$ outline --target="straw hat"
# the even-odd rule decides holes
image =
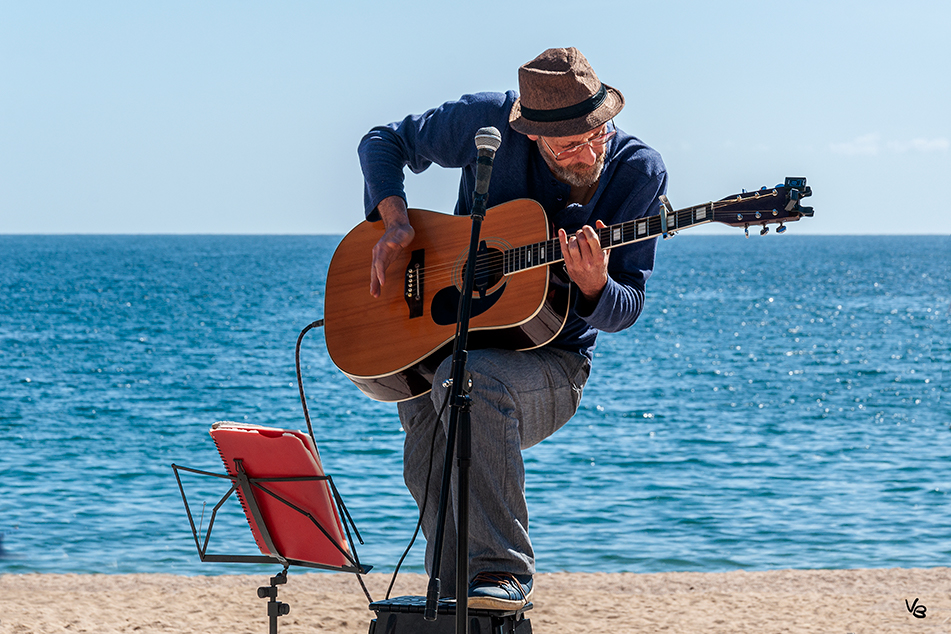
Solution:
[[[510,126],[515,130],[524,134],[552,137],[575,136],[596,129],[614,117],[624,107],[624,97],[618,90],[601,83],[585,57],[577,48],[550,48],[536,58],[519,68],[519,96],[512,108],[509,119]]]

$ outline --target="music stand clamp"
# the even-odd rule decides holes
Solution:
[[[278,617],[289,614],[290,608],[288,604],[277,601],[278,590],[276,586],[286,584],[287,580],[287,568],[285,567],[283,571],[277,575],[270,578],[270,586],[259,587],[257,593],[259,598],[270,598],[267,607],[267,612],[269,619],[269,634],[277,634],[278,630]]]

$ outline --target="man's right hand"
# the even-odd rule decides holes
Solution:
[[[389,267],[412,241],[416,232],[410,224],[405,201],[400,196],[390,196],[379,203],[378,210],[384,222],[385,231],[383,235],[373,248],[372,257],[370,283],[370,294],[374,297],[380,296],[382,286],[385,282],[385,273]]]

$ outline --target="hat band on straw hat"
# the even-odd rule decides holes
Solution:
[[[594,111],[604,103],[608,92],[602,83],[600,88],[594,95],[579,103],[566,107],[548,110],[539,110],[528,108],[522,104],[520,109],[522,117],[532,121],[545,123],[571,120],[588,114]]]

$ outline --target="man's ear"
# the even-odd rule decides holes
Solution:
[[[540,137],[537,135],[526,135],[531,141],[536,142],[537,142]]]

